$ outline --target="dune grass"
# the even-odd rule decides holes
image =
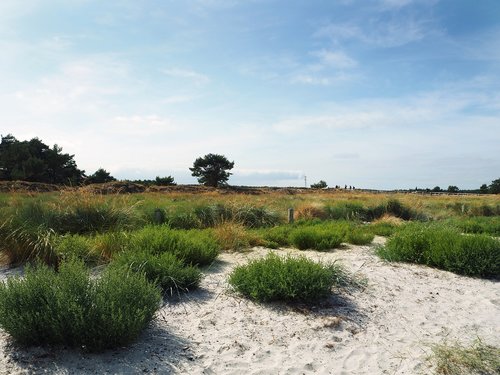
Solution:
[[[466,347],[458,343],[451,344],[447,342],[437,344],[432,347],[432,354],[430,358],[431,362],[435,365],[437,374],[446,375],[496,375],[500,374],[500,349],[493,346],[487,345],[482,341],[478,339],[471,345]]]
[[[500,240],[483,234],[463,235],[458,229],[440,224],[428,224],[412,223],[403,227],[390,237],[385,246],[378,249],[377,253],[381,258],[391,261],[406,262],[423,264],[460,274],[488,278],[500,278]]]

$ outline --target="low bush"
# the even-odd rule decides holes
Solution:
[[[99,262],[100,258],[99,254],[96,253],[93,240],[91,237],[79,235],[66,235],[62,236],[58,236],[54,242],[54,249],[58,258],[63,261],[78,259],[89,265],[95,265]]]
[[[252,261],[246,265],[236,267],[230,275],[228,282],[236,291],[249,298],[260,302],[277,301],[290,301],[315,302],[329,296],[333,285],[339,284],[345,280],[345,273],[339,265],[324,265],[311,261],[304,257],[281,257],[271,253],[264,258]]]
[[[167,217],[166,221],[169,227],[173,229],[194,229],[201,228],[201,224],[195,214],[187,212],[179,212],[181,213],[169,214]]]
[[[374,237],[374,234],[366,228],[351,228],[353,229],[349,230],[344,239],[345,242],[356,245],[365,245],[369,244],[373,241]]]
[[[144,251],[156,255],[166,252],[171,253],[188,265],[193,265],[204,266],[212,263],[218,255],[221,247],[208,231],[194,230],[185,231],[179,230],[172,230],[165,226],[149,226],[131,234],[129,249],[133,251]]]
[[[4,283],[0,283],[0,326],[21,344],[32,345],[60,344],[92,351],[99,351],[125,345],[136,339],[142,330],[149,324],[160,305],[161,299],[159,290],[141,275],[119,269],[108,269],[99,279],[92,279],[82,263],[71,261],[61,265],[58,273],[44,265],[40,265],[34,268],[28,267],[24,278],[16,277],[10,278]]]
[[[252,228],[271,227],[280,224],[282,220],[280,216],[275,212],[270,210],[263,207],[243,206],[233,208],[233,216],[234,221],[241,223],[244,227]]]
[[[198,288],[202,275],[199,269],[193,266],[187,266],[173,254],[169,253],[162,253],[158,255],[154,255],[144,251],[140,252],[134,251],[126,251],[122,253],[112,262],[110,267],[125,268],[138,273],[143,273],[149,281],[154,283],[161,287],[165,294],[171,294],[182,292],[186,292]]]
[[[343,234],[338,231],[329,230],[321,227],[322,226],[312,226],[310,227],[298,227],[293,230],[290,235],[291,243],[300,250],[310,249],[321,250],[326,250],[335,248],[340,246],[344,238]]]
[[[368,228],[373,234],[380,236],[388,237],[390,236],[398,230],[399,224],[395,224],[390,222],[382,221],[378,222],[375,222],[370,224]]]
[[[264,245],[268,242],[259,237],[257,233],[249,230],[241,224],[236,222],[227,222],[217,226],[213,230],[214,236],[222,249],[227,250],[240,250],[255,246]]]
[[[203,228],[213,227],[220,224],[233,219],[233,214],[232,210],[228,207],[222,204],[212,204],[214,205],[199,206],[194,209],[194,213]]]
[[[492,217],[479,217],[459,218],[455,218],[446,222],[453,226],[454,226],[464,233],[480,233],[489,234],[495,236],[500,237],[500,216],[494,216]]]
[[[500,278],[500,240],[484,235],[462,235],[457,229],[441,225],[431,225],[412,223],[398,230],[387,242],[385,246],[378,249],[378,255],[386,260],[419,263],[461,274],[472,276]]]
[[[290,236],[291,230],[292,232],[293,227],[289,225],[282,225],[284,226],[279,226],[259,231],[264,240],[273,245],[277,245],[277,247],[285,247],[291,245]]]

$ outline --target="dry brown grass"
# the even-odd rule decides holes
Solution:
[[[304,219],[308,220],[315,219],[321,219],[323,220],[327,218],[327,213],[324,208],[320,203],[311,203],[309,204],[303,204],[299,206],[296,210],[294,214],[294,219]]]
[[[232,221],[227,221],[220,224],[214,228],[213,232],[216,239],[221,246],[223,250],[230,250],[234,251],[243,250],[253,246],[257,246],[262,245],[262,240],[258,237],[250,233],[242,224]]]

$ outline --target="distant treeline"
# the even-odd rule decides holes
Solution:
[[[74,155],[70,155],[62,152],[62,148],[57,145],[50,147],[42,142],[39,138],[34,138],[28,141],[19,141],[12,135],[1,136],[0,149],[0,180],[7,181],[13,181],[18,180],[32,182],[39,182],[52,184],[75,185],[112,182],[117,179],[104,169],[100,168],[90,175],[86,175],[84,170],[79,169],[74,159]],[[194,176],[200,176],[199,182],[211,186],[217,186],[220,182],[225,183],[230,174],[226,170],[231,169],[235,163],[227,161],[223,155],[209,154],[202,158],[198,158],[195,162],[194,167],[190,168]],[[477,189],[460,189],[452,184],[446,189],[436,186],[432,188],[417,188],[404,191],[428,193],[435,192],[489,194],[500,194],[500,179],[493,180],[489,185],[483,184]],[[138,180],[131,180],[131,182],[147,185],[159,185],[163,186],[176,185],[172,176],[158,177],[154,179]],[[320,189],[327,188],[327,183],[322,180],[315,184],[311,184],[311,188]],[[202,181],[215,177],[214,183],[210,184]],[[218,169],[215,174],[211,172],[215,165]],[[205,171],[201,170],[197,163],[205,167]],[[349,186],[350,190],[356,188]],[[349,187],[345,184],[345,190]]]

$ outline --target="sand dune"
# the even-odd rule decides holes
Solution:
[[[245,263],[249,259],[265,255],[270,250],[257,248],[247,253],[222,254],[217,262],[206,273],[201,289],[167,304],[160,310],[156,323],[144,333],[138,342],[130,347],[97,355],[66,350],[37,348],[21,349],[12,344],[5,333],[0,333],[0,373],[114,374],[123,373],[197,374],[427,374],[433,371],[426,359],[430,352],[430,344],[441,342],[444,338],[469,343],[479,336],[490,344],[500,346],[500,282],[468,278],[416,265],[385,263],[374,255],[373,246],[352,246],[326,253],[311,251],[299,252],[315,260],[328,261],[339,260],[352,272],[367,279],[367,288],[350,291],[342,295],[333,295],[325,304],[309,309],[299,306],[285,306],[281,304],[256,304],[231,293],[226,283],[227,275],[235,265]],[[300,253],[296,250],[279,250],[278,253]]]

